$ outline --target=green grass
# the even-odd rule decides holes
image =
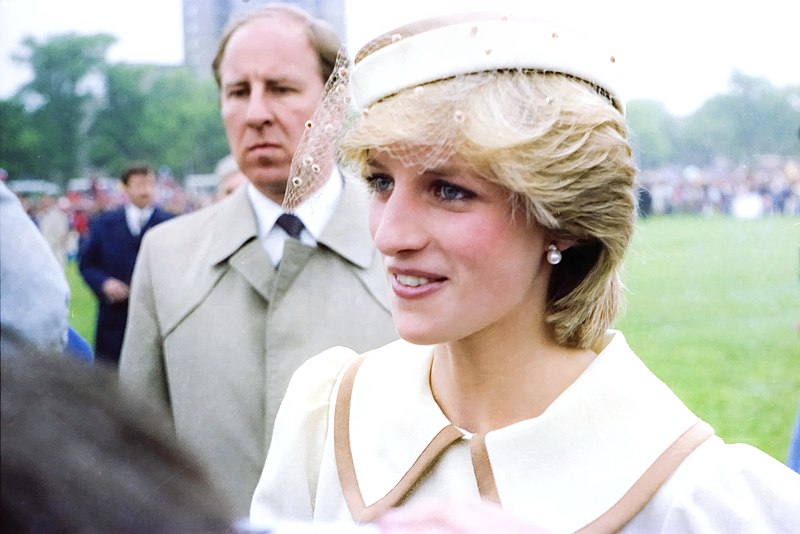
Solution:
[[[780,218],[746,221],[718,218],[671,217],[640,220],[623,276],[626,287],[627,310],[618,324],[637,353],[659,377],[668,383],[692,410],[711,424],[726,441],[751,443],[783,462],[786,457],[791,428],[800,400],[800,334],[795,327],[800,319],[800,218]]]
[[[69,323],[81,336],[93,346],[96,322],[96,317],[97,301],[95,296],[83,280],[78,270],[76,262],[69,262],[66,268],[66,274],[71,292],[69,311]]]
[[[800,400],[800,336],[795,327],[800,318],[800,219],[780,218],[746,221],[719,218],[659,217],[640,221],[622,274],[626,287],[626,311],[618,323],[635,351],[659,377],[669,384],[691,409],[711,424],[726,441],[754,444],[779,460],[785,460],[792,425]],[[96,302],[72,263],[67,270],[72,290],[71,325],[88,340],[93,342]]]

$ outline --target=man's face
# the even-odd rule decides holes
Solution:
[[[289,174],[291,161],[305,127],[321,98],[324,84],[319,71],[319,60],[302,25],[293,19],[280,16],[266,16],[254,19],[235,31],[228,42],[219,68],[221,85],[221,113],[229,144],[240,169],[260,192],[277,203],[282,203]]]
[[[138,208],[142,209],[153,203],[155,195],[155,178],[153,173],[147,173],[145,174],[133,174],[129,176],[127,184],[125,187],[126,192],[132,204]]]

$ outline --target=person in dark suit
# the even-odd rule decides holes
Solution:
[[[120,178],[129,200],[124,206],[98,215],[91,220],[87,238],[82,243],[79,263],[80,271],[87,284],[97,296],[99,302],[95,340],[95,352],[98,359],[118,364],[128,313],[129,288],[136,259],[144,233],[154,226],[171,218],[171,214],[155,206],[155,177],[152,168],[147,165],[138,164],[127,168]]]

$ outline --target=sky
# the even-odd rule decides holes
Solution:
[[[627,67],[626,99],[644,98],[660,100],[672,114],[685,115],[694,111],[709,97],[726,91],[734,69],[750,76],[764,77],[777,86],[800,85],[800,60],[797,50],[797,22],[800,18],[800,1],[763,0],[722,3],[716,0],[673,0],[669,2],[645,0],[394,0],[346,0],[347,46],[352,53],[373,36],[420,17],[453,11],[494,10],[532,14],[603,35],[613,48],[615,57]],[[109,50],[108,61],[143,62],[171,65],[180,64],[183,58],[181,0],[0,0],[0,98],[7,98],[31,75],[11,60],[23,36],[32,35],[38,38],[65,32],[91,33],[105,32],[117,35],[118,43]]]

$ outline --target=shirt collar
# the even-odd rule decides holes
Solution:
[[[322,186],[319,190],[297,207],[294,213],[303,222],[304,226],[314,241],[318,240],[323,230],[334,214],[343,189],[342,179],[338,170],[334,170],[331,176]],[[259,239],[265,238],[273,229],[278,218],[284,211],[280,205],[260,193],[249,181],[247,187],[247,193],[255,214]]]
[[[323,184],[321,188],[294,210],[294,214],[301,220],[304,227],[299,239],[303,244],[312,247],[316,246],[324,229],[333,216],[342,194],[343,187],[342,178],[335,169],[330,178]],[[277,266],[282,258],[287,234],[275,225],[278,218],[283,212],[282,207],[259,192],[252,184],[248,182],[246,191],[256,219],[258,239],[267,253],[273,265]]]
[[[130,218],[133,217],[139,217],[140,215],[146,219],[153,213],[154,209],[154,205],[149,205],[144,208],[140,208],[130,203],[126,203],[125,208],[126,216]]]
[[[620,332],[610,331],[597,358],[540,416],[486,434],[486,446],[499,495],[504,508],[524,518],[565,531],[573,531],[600,516],[613,506],[667,447],[698,420],[667,386],[657,379],[631,351]],[[432,348],[411,345],[401,340],[378,350],[380,357],[365,358],[354,383],[350,419],[350,437],[356,475],[366,504],[370,505],[388,493],[411,467],[416,459],[437,433],[449,423],[433,398],[428,381]],[[394,436],[387,447],[386,435]]]
[[[149,205],[144,208],[139,208],[131,203],[130,202],[125,204],[125,215],[127,224],[131,232],[135,235],[137,235],[141,233],[143,227],[152,215],[154,209],[154,205]]]

